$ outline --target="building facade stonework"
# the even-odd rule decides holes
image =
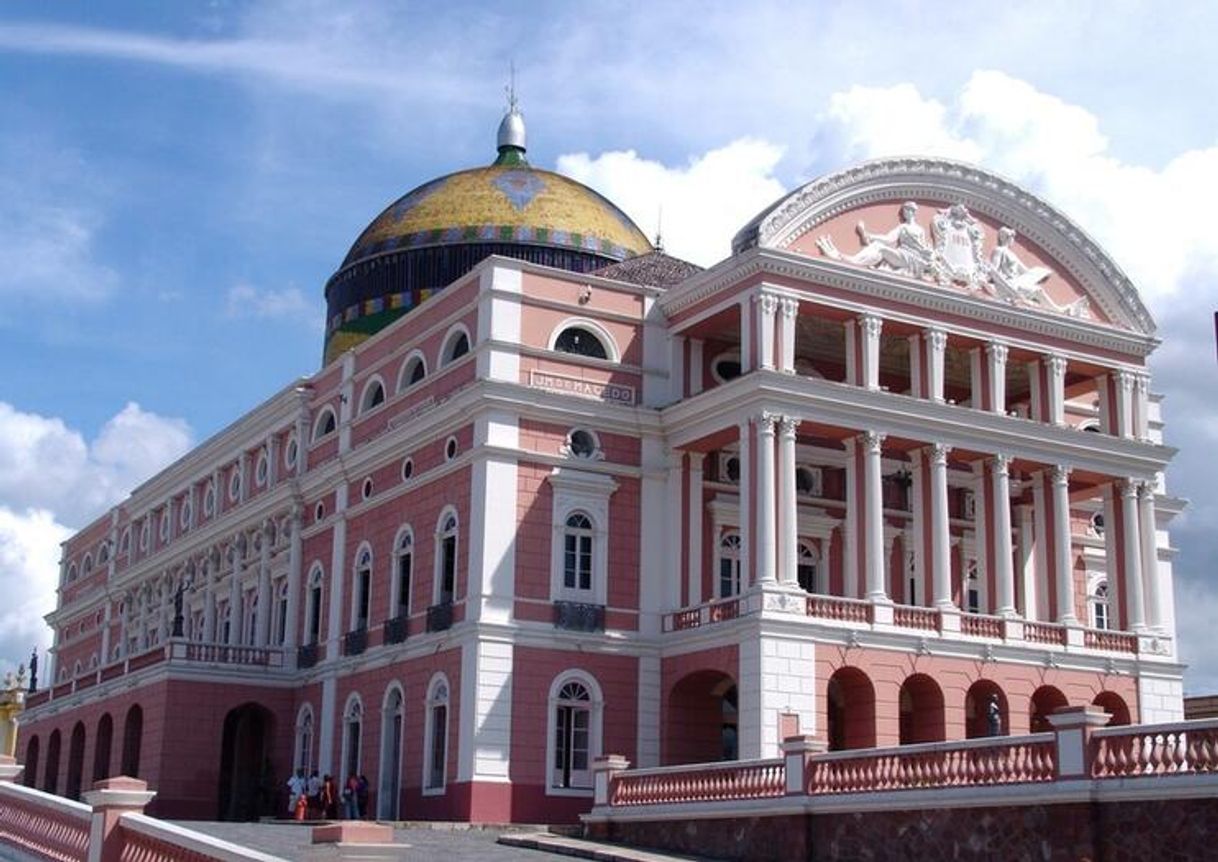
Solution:
[[[1046,202],[978,168],[932,159],[872,162],[816,181],[786,196],[739,232],[730,256],[704,271],[652,249],[623,214],[594,193],[526,165],[522,125],[493,170],[462,172],[460,184],[427,183],[376,218],[329,284],[328,364],[289,386],[154,477],[65,543],[50,682],[27,700],[19,752],[27,783],[73,797],[98,778],[124,773],[150,782],[161,817],[240,818],[279,812],[292,770],[367,775],[375,817],[540,822],[572,819],[592,806],[592,758],[619,753],[638,767],[777,755],[782,738],[809,733],[837,750],[1038,731],[1058,706],[1098,704],[1119,724],[1182,718],[1167,527],[1181,505],[1162,484],[1170,455],[1145,363],[1157,343],[1152,320],[1123,273],[1082,231]]]

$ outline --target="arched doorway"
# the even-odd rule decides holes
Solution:
[[[841,750],[874,747],[876,738],[875,715],[875,695],[873,683],[864,672],[855,667],[842,667],[835,672],[828,681],[826,695],[828,741],[830,750]]]
[[[1008,703],[1005,693],[995,682],[983,678],[973,683],[966,694],[965,703],[965,722],[966,738],[979,738],[992,735],[990,725],[990,704],[993,699],[997,699],[999,710],[998,735],[1010,735]]]
[[[136,703],[128,709],[124,724],[123,746],[120,775],[134,778],[139,777],[142,741],[142,727],[143,723],[142,708]]]
[[[61,752],[61,734],[57,728],[49,735],[47,750],[47,759],[44,776],[43,791],[53,794],[57,793],[58,783],[59,764]]]
[[[224,722],[221,747],[218,804],[218,819],[230,821],[256,821],[261,815],[273,813],[273,774],[269,759],[274,720],[270,712],[259,704],[248,703],[229,711]]]
[[[35,734],[28,740],[24,764],[23,781],[24,787],[35,788],[40,754],[40,738]]]
[[[1069,705],[1066,697],[1060,690],[1053,686],[1046,685],[1039,688],[1033,693],[1030,703],[1029,716],[1029,729],[1031,733],[1049,732],[1053,729],[1047,718],[1057,709]]]
[[[901,745],[942,741],[946,738],[944,704],[942,691],[934,679],[925,674],[914,674],[905,680],[900,689],[899,702],[899,740]]]
[[[664,759],[666,765],[734,760],[738,755],[737,691],[735,681],[728,675],[718,671],[706,670],[689,674],[675,684],[668,698]]]
[[[96,732],[92,778],[93,783],[110,777],[110,765],[113,730],[113,722],[108,712],[99,719]]]
[[[83,722],[78,721],[73,728],[70,740],[69,755],[65,793],[66,797],[76,800],[80,798],[83,774],[85,739],[85,728]]]
[[[382,710],[381,737],[381,752],[378,766],[379,786],[377,805],[377,818],[384,820],[400,820],[400,807],[403,710],[403,697],[401,689],[395,685],[387,691]]]
[[[1097,695],[1093,701],[1093,705],[1103,709],[1110,717],[1108,726],[1122,726],[1131,724],[1131,717],[1129,709],[1123,698],[1113,692],[1105,691]]]

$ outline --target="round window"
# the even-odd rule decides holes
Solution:
[[[409,457],[404,460],[401,470],[401,473],[403,481],[407,481],[412,478],[414,471],[414,467],[413,460]]]
[[[741,376],[742,370],[741,360],[739,354],[733,352],[719,355],[712,363],[712,375],[721,382],[726,382]]]
[[[230,476],[229,487],[229,498],[233,501],[237,500],[241,491],[241,476],[239,468],[234,468]]]
[[[205,492],[203,508],[205,516],[210,517],[215,514],[215,509],[216,499],[214,487],[209,486]]]
[[[455,458],[458,452],[458,444],[455,437],[451,437],[446,441],[445,448],[445,458],[450,461]]]
[[[265,486],[269,473],[269,468],[267,456],[264,452],[259,457],[257,462],[255,474],[256,482],[259,487]]]
[[[374,489],[373,480],[370,478],[366,478],[363,483],[362,488],[362,499],[366,500],[371,497]]]
[[[290,470],[296,467],[298,456],[298,444],[296,439],[293,435],[288,441],[285,448],[285,464]]]
[[[587,459],[595,456],[599,448],[595,437],[592,432],[585,429],[573,429],[568,436],[568,450],[572,456]]]
[[[319,522],[323,520],[325,516],[325,506],[323,502],[317,502],[315,509],[315,521]]]
[[[181,507],[180,514],[180,524],[183,529],[186,529],[190,523],[192,515],[192,507],[189,501],[184,501]]]

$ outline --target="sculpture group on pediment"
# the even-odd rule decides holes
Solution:
[[[820,237],[816,245],[825,257],[859,266],[886,270],[912,278],[979,291],[1011,304],[1035,307],[1074,317],[1087,318],[1091,316],[1088,300],[1084,297],[1065,305],[1055,302],[1044,290],[1043,283],[1054,273],[1046,267],[1025,265],[1012,247],[1016,232],[1008,227],[999,228],[995,246],[987,261],[984,252],[986,229],[963,205],[957,203],[936,212],[931,221],[931,240],[917,220],[918,204],[908,200],[899,207],[897,225],[885,233],[872,233],[862,220],[855,226],[863,248],[852,254],[843,254],[828,235]]]

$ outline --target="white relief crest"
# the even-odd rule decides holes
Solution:
[[[937,213],[932,220],[932,228],[935,240],[936,279],[941,283],[954,283],[973,286],[985,281],[986,269],[983,254],[984,229],[962,204],[955,204]]]

